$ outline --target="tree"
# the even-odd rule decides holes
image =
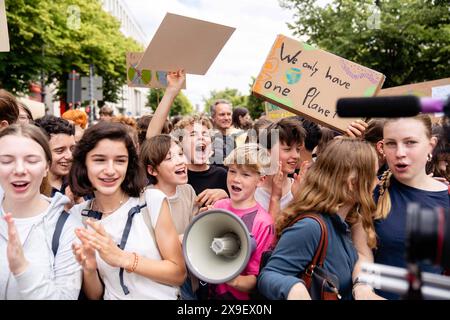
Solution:
[[[295,35],[309,37],[308,43],[312,44],[345,58],[380,72],[386,75],[384,87],[388,87],[425,81],[448,77],[448,67],[450,63],[450,11],[448,7],[448,0],[400,0],[396,1],[384,0],[376,1],[379,7],[380,26],[370,23],[376,11],[372,6],[374,1],[364,0],[335,0],[324,7],[320,7],[315,0],[280,0],[280,5],[293,11],[295,22],[287,25],[293,30]]]
[[[204,111],[208,113],[210,112],[210,108],[214,101],[220,99],[225,99],[231,102],[232,106],[235,107],[240,106],[244,106],[245,108],[247,101],[247,97],[242,95],[241,94],[237,89],[235,89],[225,88],[224,90],[220,91],[218,91],[214,90],[210,92],[210,97],[208,98],[203,98],[205,104],[204,107]]]
[[[118,91],[125,82],[126,76],[125,53],[129,51],[139,51],[143,48],[135,41],[122,35],[120,31],[120,22],[102,9],[100,0],[15,0],[6,2],[6,6],[11,48],[10,53],[0,53],[0,86],[10,91],[27,93],[30,82],[40,80],[41,72],[45,73],[45,84],[56,83],[58,90],[58,95],[64,97],[66,93],[66,81],[71,70],[75,70],[83,76],[88,75],[90,63],[95,66],[95,73],[103,77],[103,88],[104,100],[114,102],[118,101]],[[71,18],[70,6],[78,6],[80,15],[80,19],[73,24]]]
[[[216,91],[214,90],[210,92],[210,97],[203,99],[205,103],[204,110],[205,112],[210,113],[210,108],[214,101],[220,99],[225,99],[230,101],[233,107],[241,106],[247,108],[252,118],[256,119],[260,117],[261,113],[265,111],[264,102],[263,100],[251,94],[251,89],[256,78],[252,77],[251,79],[251,83],[249,83],[249,96],[243,95],[236,89],[227,88],[221,91]]]
[[[188,98],[180,91],[173,103],[169,114],[170,116],[179,115],[185,115],[192,114],[194,110],[192,105]],[[156,109],[164,94],[164,89],[151,89],[150,93],[148,96],[148,101],[147,106],[151,107],[153,111]]]
[[[254,119],[258,119],[265,110],[264,100],[261,100],[263,99],[257,97],[251,93],[251,89],[256,79],[257,78],[253,77],[251,79],[251,83],[249,84],[250,88],[250,93],[248,97],[247,96],[247,101],[246,106],[253,120]]]

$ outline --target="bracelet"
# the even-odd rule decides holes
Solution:
[[[354,288],[359,285],[365,285],[371,288],[373,292],[373,290],[374,290],[372,286],[365,282],[361,281],[360,277],[358,276],[354,279],[353,284],[353,288]]]
[[[127,272],[130,273],[134,272],[136,269],[138,264],[139,258],[139,256],[134,252],[132,253],[134,257],[133,263],[131,269],[126,269]]]
[[[364,285],[370,288],[372,292],[375,292],[374,288],[370,285],[366,283],[361,281],[359,278],[360,277],[357,277],[354,282],[352,288],[352,295],[355,299],[355,291],[356,287],[360,285]]]

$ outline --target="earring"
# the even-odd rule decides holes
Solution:
[[[432,159],[432,155],[430,152],[427,156],[427,162],[430,162]]]

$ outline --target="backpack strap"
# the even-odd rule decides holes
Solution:
[[[121,240],[119,246],[120,249],[124,250],[131,228],[134,215],[140,212],[142,208],[146,207],[146,202],[142,205],[138,204],[137,206],[133,207],[129,210],[127,219],[125,227],[122,234]],[[119,272],[119,276],[120,284],[122,288],[125,295],[129,295],[129,290],[125,284],[123,275],[124,273],[124,268],[120,268]]]
[[[312,213],[302,214],[293,220],[289,225],[290,226],[302,219],[309,218],[314,219],[320,225],[321,231],[321,235],[320,240],[315,253],[312,260],[306,268],[302,278],[305,282],[306,287],[310,289],[311,283],[311,278],[315,268],[318,266],[323,266],[324,261],[326,256],[328,243],[328,230],[326,225],[322,217],[318,214]]]
[[[150,233],[152,239],[158,251],[159,251],[158,244],[157,246],[153,225],[152,227],[151,215],[145,199],[145,193],[141,193],[139,199],[139,204],[129,210],[126,225],[124,229],[119,247],[124,250],[131,228],[133,216],[138,213],[142,213],[143,219]],[[123,273],[124,275],[124,269],[120,267],[119,273],[119,277],[120,283],[125,295],[129,295],[129,291],[127,287],[124,282]],[[147,207],[147,212],[141,209]]]
[[[93,210],[93,199],[89,199],[91,200],[88,200],[85,208],[81,212],[82,222],[85,227],[87,226],[87,222],[86,221],[88,218],[92,218],[96,220],[101,220],[102,218],[102,212]]]
[[[56,256],[59,246],[60,237],[65,223],[69,215],[65,210],[63,210],[58,218],[52,239],[52,247],[53,255]]]

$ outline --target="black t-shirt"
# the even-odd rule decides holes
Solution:
[[[218,132],[213,136],[212,146],[213,150],[213,154],[210,158],[210,163],[222,167],[224,167],[223,163],[226,157],[230,154],[232,150],[236,148],[236,140],[237,134],[223,135]]]
[[[223,189],[228,193],[227,185],[226,181],[227,177],[227,172],[225,168],[219,167],[215,165],[210,165],[209,169],[205,171],[192,171],[188,170],[188,182],[194,189],[197,195],[206,189]]]

